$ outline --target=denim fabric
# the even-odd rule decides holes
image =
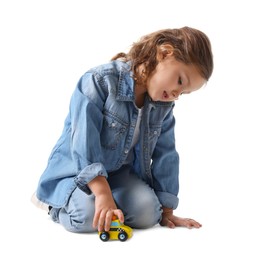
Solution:
[[[121,167],[118,171],[110,173],[107,179],[111,189],[113,196],[118,208],[123,211],[125,219],[125,224],[133,228],[146,228],[156,225],[161,219],[161,205],[154,191],[143,181],[138,178],[131,170],[130,166],[126,165]],[[50,215],[53,221],[60,223],[63,227],[69,231],[78,233],[93,232],[97,230],[92,225],[95,209],[95,198],[93,194],[87,195],[81,189],[76,188],[72,194],[66,206],[60,209],[53,208],[50,212]]]
[[[47,166],[40,178],[37,190],[37,196],[41,201],[50,205],[55,208],[61,208],[66,205],[73,191],[78,187],[87,194],[92,194],[87,185],[91,180],[100,175],[107,177],[112,172],[119,170],[125,163],[130,149],[138,115],[138,111],[134,103],[134,82],[130,68],[130,64],[119,61],[112,62],[90,69],[80,79],[71,97],[69,112],[66,118],[63,131],[50,155]],[[173,114],[174,102],[154,102],[146,95],[143,107],[139,141],[134,148],[134,161],[132,167],[140,179],[144,180],[154,191],[163,206],[175,209],[178,204],[178,188],[179,157],[175,147],[174,129],[175,121]]]

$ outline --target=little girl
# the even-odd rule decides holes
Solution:
[[[33,201],[37,206],[47,209],[52,220],[60,224],[70,232],[88,232],[109,230],[112,216],[116,215],[120,221],[133,228],[148,228],[158,224],[170,227],[182,226],[200,228],[201,224],[192,219],[176,217],[173,212],[178,206],[179,176],[179,157],[175,147],[175,139],[174,135],[175,119],[173,113],[175,102],[181,94],[188,94],[201,88],[209,79],[213,70],[213,58],[209,38],[202,32],[194,28],[185,27],[178,29],[167,29],[154,32],[143,37],[133,45],[128,53],[119,53],[108,63],[88,70],[80,79],[71,97],[69,112],[66,118],[63,131],[50,155],[47,166],[40,178]]]

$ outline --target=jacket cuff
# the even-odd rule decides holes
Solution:
[[[107,173],[104,167],[101,163],[94,163],[84,168],[74,179],[75,183],[76,183],[77,187],[87,194],[90,195],[92,192],[89,188],[87,184],[91,181],[98,176],[103,176],[107,178]]]
[[[155,191],[156,194],[159,200],[162,205],[163,206],[167,208],[169,208],[176,209],[178,205],[179,201],[178,197],[170,193],[166,192]]]

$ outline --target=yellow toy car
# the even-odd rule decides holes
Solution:
[[[105,242],[109,240],[110,239],[115,240],[119,240],[123,242],[132,237],[133,232],[132,228],[121,223],[120,222],[117,218],[113,218],[112,223],[111,221],[111,226],[109,231],[104,231],[98,232],[99,234],[100,239]]]

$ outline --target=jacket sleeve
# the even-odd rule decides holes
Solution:
[[[98,80],[98,76],[91,73],[86,73],[80,80],[72,96],[70,106],[71,134],[71,155],[76,166],[78,175],[74,178],[75,182],[80,189],[89,194],[91,193],[87,185],[91,180],[98,176],[103,176],[107,177],[107,172],[103,165],[103,159],[100,140],[100,133],[102,126],[103,118],[103,114],[102,112],[106,97],[104,81]]]
[[[160,136],[157,142],[152,158],[152,167],[153,183],[154,189],[162,205],[168,208],[176,209],[178,205],[178,197],[177,197],[179,189],[179,156],[175,146],[175,137],[174,135],[175,119],[173,115],[173,110],[166,116],[166,117],[163,123]]]

